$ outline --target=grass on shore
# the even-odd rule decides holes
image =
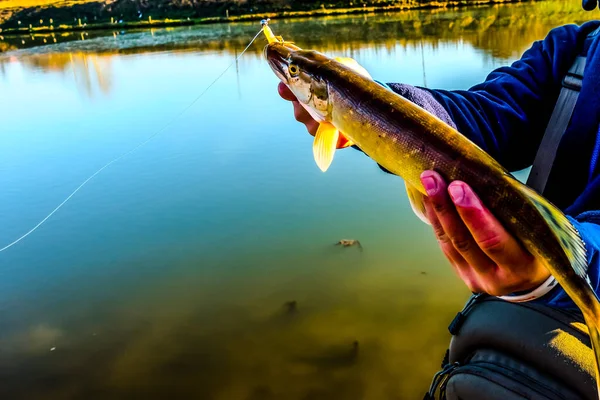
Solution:
[[[57,32],[114,29],[133,29],[204,24],[224,22],[258,21],[265,18],[288,18],[368,13],[434,8],[447,8],[482,5],[501,3],[516,3],[524,0],[452,0],[450,1],[433,1],[426,3],[408,2],[400,4],[381,6],[369,6],[346,8],[322,8],[305,11],[289,11],[231,16],[199,18],[173,19],[168,18],[160,20],[149,19],[141,21],[118,21],[90,24],[80,23],[76,25],[40,26],[29,26],[17,28],[0,29],[0,33],[7,35],[14,34],[48,33]],[[45,0],[49,3],[58,3],[54,0]],[[30,0],[33,3],[40,0]]]

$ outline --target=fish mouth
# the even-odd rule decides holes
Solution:
[[[293,53],[302,50],[290,42],[273,42],[264,47],[264,51],[265,57],[274,73],[285,83],[287,83],[287,77],[286,73]]]

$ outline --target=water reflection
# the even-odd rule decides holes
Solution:
[[[276,20],[272,25],[275,32],[307,48],[354,57],[361,49],[371,49],[375,57],[384,51],[388,56],[401,49],[408,51],[421,50],[424,86],[426,84],[425,57],[423,49],[426,45],[434,57],[440,43],[467,44],[482,50],[486,60],[493,62],[517,58],[533,41],[543,38],[552,27],[566,23],[580,23],[593,17],[592,13],[586,13],[574,2],[548,1],[524,4],[511,4],[452,10],[411,11],[357,16],[342,16],[308,19]],[[155,51],[186,52],[224,51],[236,57],[259,28],[257,24],[239,23],[239,24],[153,29],[149,31],[111,32],[100,31],[22,36],[7,36],[0,40],[0,49],[8,54],[0,57],[0,73],[5,74],[5,65],[11,57],[17,56],[24,66],[52,72],[70,66],[81,89],[92,95],[92,75],[95,75],[100,91],[106,93],[110,88],[110,56],[118,54],[137,54]],[[261,36],[245,57],[260,57],[264,41]],[[57,42],[57,45],[39,47],[42,43]],[[107,65],[98,65],[100,59]]]
[[[95,88],[98,88],[104,94],[108,94],[111,88],[111,57],[100,57],[94,54],[90,55],[82,53],[69,53],[69,65],[73,73],[74,79],[77,83],[79,88],[83,87],[88,97],[94,97]]]
[[[577,2],[551,1],[510,4],[452,9],[417,10],[401,12],[299,19],[284,19],[272,21],[272,26],[276,33],[290,40],[321,50],[348,53],[366,46],[390,50],[399,44],[403,46],[414,46],[424,42],[435,46],[440,40],[452,42],[468,42],[496,57],[512,58],[535,40],[542,38],[553,27],[568,23],[580,23],[598,17],[600,11],[584,12]],[[258,23],[238,23],[154,29],[147,31],[102,31],[20,36],[6,36],[0,42],[0,47],[4,52],[40,46],[42,40],[58,40],[59,45],[42,48],[36,48],[36,52],[80,51],[134,53],[169,50],[178,51],[240,51],[258,30]],[[262,39],[251,51],[259,53],[264,43]],[[103,40],[109,35],[115,40]]]
[[[2,76],[6,76],[6,62],[11,62],[16,63],[30,69],[47,73],[59,73],[65,76],[70,75],[75,83],[77,88],[88,98],[93,98],[100,94],[108,95],[111,89],[112,71],[112,56],[79,52],[73,53],[32,54],[19,57],[11,56],[4,64],[0,62],[0,72]]]

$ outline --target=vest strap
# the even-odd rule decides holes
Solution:
[[[582,84],[586,62],[587,51],[594,37],[600,33],[600,25],[586,37],[582,53],[576,57],[570,69],[562,81],[561,90],[556,104],[544,134],[527,181],[527,185],[543,195],[545,191],[549,176],[554,163],[558,147],[570,121]]]

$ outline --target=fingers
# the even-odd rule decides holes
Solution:
[[[455,181],[447,185],[439,174],[433,171],[424,171],[421,176],[421,181],[428,195],[425,201],[426,212],[443,251],[454,267],[461,278],[473,292],[485,292],[495,296],[522,290],[530,289],[539,285],[550,275],[549,271],[528,252],[514,236],[510,234],[465,182]]]
[[[310,115],[297,101],[293,101],[294,115],[295,119],[299,122],[303,123],[306,127],[309,133],[313,136],[315,135],[320,124],[314,120]]]
[[[473,293],[481,292],[482,288],[478,281],[478,277],[474,273],[468,263],[454,247],[451,241],[446,234],[432,206],[429,198],[425,197],[424,200],[426,215],[430,222],[439,245],[443,253],[450,262],[459,276]]]
[[[492,260],[499,265],[515,266],[525,264],[532,261],[533,257],[530,253],[523,249],[516,239],[510,234],[506,230],[493,214],[488,210],[478,197],[466,183],[458,181],[454,181],[449,185],[448,190],[454,204],[458,213],[480,249]]]
[[[496,279],[488,284],[490,290],[503,294],[515,291],[530,289],[539,285],[550,276],[550,272],[538,262],[534,258],[532,254],[522,247],[515,237],[508,232],[497,218],[492,214],[468,185],[464,182],[456,181],[450,184],[448,190],[458,213],[471,233],[478,247],[492,260],[499,266]]]
[[[496,268],[496,264],[480,249],[471,233],[462,220],[450,198],[447,191],[447,186],[445,182],[439,174],[433,171],[426,171],[421,174],[421,181],[427,193],[431,203],[432,208],[444,233],[441,239],[438,235],[438,240],[442,241],[447,247],[450,243],[473,269],[480,274],[492,273]]]
[[[294,111],[294,116],[297,121],[305,124],[314,120],[310,114],[296,101],[293,101],[292,103]]]
[[[451,241],[445,232],[432,206],[429,198],[424,198],[424,204],[428,220],[429,220],[437,240],[444,253],[455,266],[460,267],[468,266],[464,259],[453,246]]]
[[[309,134],[313,136],[315,136],[319,126],[319,123],[314,120],[308,121],[310,122],[305,123],[305,125]]]
[[[319,125],[312,117],[300,104],[295,96],[287,86],[281,81],[278,85],[278,92],[281,97],[286,100],[291,101],[294,109],[294,116],[297,121],[304,124],[306,127],[308,132],[313,136],[315,135]]]
[[[282,82],[281,81],[278,85],[278,92],[281,97],[286,100],[291,101],[297,101],[297,99],[290,89]]]
[[[302,107],[293,93],[282,81],[278,85],[278,92],[281,97],[286,100],[291,101],[294,109],[294,116],[297,121],[305,125],[310,135],[315,136],[319,126],[319,123],[313,119],[311,115]],[[340,135],[336,148],[340,149],[348,146],[349,141],[342,135]]]

